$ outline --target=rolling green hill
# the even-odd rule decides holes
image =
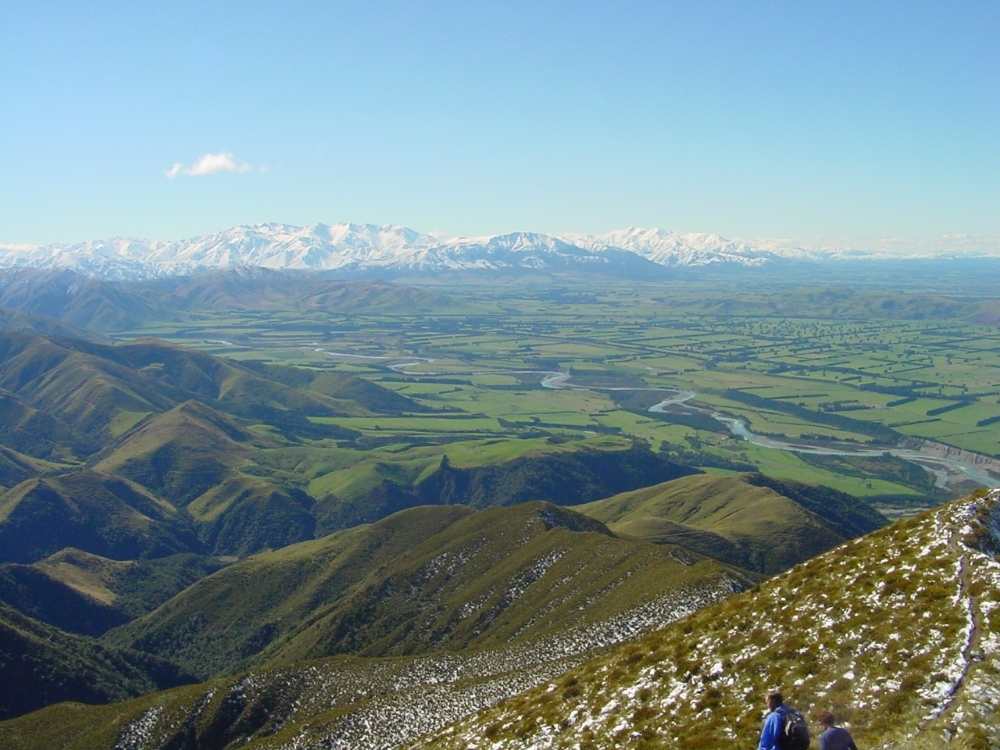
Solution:
[[[321,530],[334,530],[372,521],[404,508],[427,504],[462,504],[478,507],[506,505],[533,500],[545,500],[565,505],[573,505],[644,485],[651,482],[661,482],[694,473],[695,469],[677,464],[641,445],[633,445],[629,448],[616,450],[584,450],[533,455],[471,467],[454,467],[445,454],[437,468],[410,484],[385,478],[355,495],[338,496],[335,492],[318,499],[318,512]]]
[[[63,323],[47,315],[32,315],[7,309],[0,303],[0,330],[22,333],[30,333],[42,335],[83,338],[100,338],[99,334],[89,333],[79,328]]]
[[[762,585],[598,658],[549,683],[415,745],[422,748],[476,748],[667,747],[735,749],[752,745],[760,729],[762,690],[781,686],[790,702],[812,719],[819,710],[831,709],[849,723],[860,746],[888,750],[917,750],[952,747],[970,750],[1000,745],[1000,607],[1000,521],[1000,490],[950,504],[836,548]]]
[[[237,363],[150,340],[120,345],[10,331],[0,333],[0,496],[0,537],[11,544],[0,551],[0,561],[31,562],[69,546],[118,559],[184,552],[246,554],[314,537],[317,524],[315,502],[304,490],[302,478],[288,471],[278,475],[256,463],[262,456],[294,446],[320,444],[317,455],[335,439],[351,440],[356,433],[338,426],[314,424],[308,416],[363,415],[425,409],[403,395],[347,374]],[[106,490],[112,477],[138,486],[146,497],[142,508],[133,507],[139,496],[113,500]]]
[[[59,465],[26,455],[0,445],[0,495],[6,489],[34,476],[57,469]]]
[[[855,499],[832,490],[788,482],[778,483],[763,477],[697,475],[628,492],[577,507],[578,511],[605,523],[615,534],[660,543],[679,544],[744,568],[770,574],[777,572],[854,537],[883,526],[887,521],[876,512]]]
[[[248,431],[232,419],[198,402],[189,401],[167,412],[145,420],[123,436],[107,450],[96,466],[99,470],[132,480],[161,497],[167,497],[184,511],[184,518],[190,521],[203,548],[219,554],[246,554],[266,548],[279,547],[314,536],[313,499],[299,489],[245,473],[253,470],[252,458],[255,451],[277,447],[274,440]],[[192,544],[190,551],[200,551],[201,547]]]
[[[34,430],[58,445],[88,435],[89,445],[73,446],[84,457],[133,426],[147,415],[164,413],[187,401],[196,401],[234,417],[265,423],[275,421],[278,433],[297,424],[316,430],[303,416],[352,416],[425,410],[420,405],[381,386],[344,374],[307,373],[289,368],[244,365],[151,340],[112,346],[76,339],[44,337],[16,332],[0,332],[0,405],[15,426],[39,413],[55,425],[70,425],[77,435],[48,437],[56,428],[46,423],[44,430]],[[350,431],[328,427],[324,434],[349,437]],[[26,448],[10,445],[19,451],[29,452]]]
[[[123,436],[106,451],[95,467],[100,471],[125,477],[171,500],[176,506],[184,506],[220,482],[248,460],[255,441],[247,431],[226,416],[198,402],[188,401],[170,410],[144,421]],[[267,443],[257,438],[256,443]]]
[[[94,438],[92,450],[96,450],[102,437],[110,437],[113,420],[120,412],[143,413],[168,409],[173,403],[169,396],[140,374],[95,353],[96,345],[77,339],[53,339],[27,335],[6,333],[0,335],[0,385],[26,404]]]
[[[279,487],[263,479],[231,472],[210,453],[204,461],[191,460],[190,451],[181,450],[137,458],[118,474],[83,471],[27,479],[0,495],[0,562],[35,562],[66,547],[74,547],[90,553],[119,560],[145,559],[181,553],[243,555],[312,538],[315,530],[314,501],[300,489]],[[196,500],[179,508],[161,499],[163,495]],[[154,486],[161,480],[157,495],[125,476],[132,475]]]
[[[247,555],[261,550],[280,547],[314,537],[316,533],[315,503],[312,497],[296,487],[283,487],[260,477],[238,474],[226,478],[210,488],[187,506],[186,511],[195,524],[196,533],[204,548],[216,554],[235,555]]]
[[[66,422],[31,406],[13,394],[0,388],[0,422],[4,428],[0,434],[0,443],[7,449],[37,458],[59,461],[94,452],[98,447],[97,441],[76,429]]]
[[[82,329],[109,330],[136,326],[156,312],[157,308],[137,289],[129,289],[125,286],[92,278],[70,271],[45,271],[33,269],[9,269],[0,274],[0,307],[30,315],[45,316]]]
[[[603,524],[550,503],[532,503],[477,512],[459,505],[412,508],[375,523],[248,558],[198,582],[151,613],[108,634],[107,642],[166,655],[205,677],[256,662],[308,659],[345,653],[382,656],[500,645],[603,619],[645,603],[679,586],[707,581],[725,573],[735,581],[749,578],[716,562],[674,546],[659,546],[615,538]]]

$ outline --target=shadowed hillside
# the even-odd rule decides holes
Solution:
[[[0,603],[0,665],[4,678],[0,683],[0,720],[55,702],[68,700],[101,703],[190,681],[189,677],[168,662],[149,655],[115,649],[66,633],[26,617]],[[0,739],[4,739],[4,730],[0,728]]]
[[[58,469],[59,465],[40,459],[0,446],[0,494],[5,489],[13,486],[29,478],[40,474]]]
[[[460,468],[451,465],[446,455],[436,470],[409,486],[389,480],[383,481],[359,498],[342,499],[334,495],[321,498],[319,511],[323,529],[332,530],[372,521],[401,509],[426,504],[462,504],[478,507],[505,505],[534,500],[543,500],[566,505],[574,505],[654,482],[662,482],[695,473],[696,469],[677,464],[641,445],[634,445],[624,450],[580,450],[571,452],[535,455],[482,466]]]
[[[162,556],[189,550],[198,544],[195,537],[176,508],[126,480],[98,472],[81,472],[26,480],[0,497],[0,561],[34,562],[66,547],[79,547],[95,554],[121,559]]]
[[[222,560],[185,553],[148,560],[113,560],[72,548],[66,548],[33,564],[6,563],[0,566],[0,601],[24,614],[69,632],[85,635],[97,635],[146,613],[188,586],[223,566]]]

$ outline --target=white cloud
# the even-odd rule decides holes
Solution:
[[[245,173],[253,170],[252,165],[238,160],[231,152],[221,152],[217,153],[207,153],[201,156],[188,166],[176,161],[166,170],[165,175],[171,179],[180,176],[190,176],[195,177],[223,173]]]

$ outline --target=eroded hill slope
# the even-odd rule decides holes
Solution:
[[[145,649],[158,646],[182,662],[224,669],[267,646],[251,671],[111,705],[60,704],[0,725],[0,742],[5,748],[87,750],[99,748],[164,749],[342,747],[356,749],[396,746],[565,672],[589,655],[686,615],[750,585],[748,577],[711,559],[668,546],[618,539],[597,522],[549,503],[476,511],[458,506],[411,509],[376,524],[242,561],[209,577],[119,633]],[[297,661],[349,648],[368,654],[409,653],[391,658],[353,655]]]
[[[527,503],[513,507],[475,511],[465,506],[426,506],[403,511],[378,522],[248,558],[202,580],[147,615],[108,635],[110,642],[170,657],[205,677],[263,661],[282,662],[351,653],[374,656],[404,655],[481,646],[500,646],[599,621],[638,607],[682,586],[702,587],[722,577],[739,590],[753,582],[749,576],[677,545],[657,545],[615,538],[602,523],[549,503]]]
[[[413,747],[477,749],[615,747],[743,748],[752,745],[760,726],[762,691],[778,685],[807,716],[829,708],[849,722],[860,746],[888,750],[950,747],[993,748],[1000,744],[1000,571],[1000,490],[947,505],[841,546],[760,586],[640,639],[422,742]]]

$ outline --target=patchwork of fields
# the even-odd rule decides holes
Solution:
[[[347,428],[360,436],[341,446],[342,461],[326,447],[322,464],[304,466],[313,489],[351,493],[370,486],[378,478],[400,473],[414,479],[436,467],[445,454],[455,466],[477,466],[526,455],[588,447],[621,447],[636,439],[715,473],[755,469],[776,477],[822,483],[889,507],[921,506],[956,494],[979,482],[937,479],[926,465],[878,454],[882,447],[900,447],[954,452],[982,467],[979,477],[1000,466],[1000,329],[964,319],[914,318],[912,299],[907,317],[894,317],[892,299],[847,318],[815,295],[793,290],[779,314],[768,301],[782,293],[743,294],[744,305],[733,305],[726,291],[660,286],[611,285],[587,293],[575,288],[467,288],[430,312],[385,314],[235,312],[116,333],[119,338],[155,336],[239,360],[261,360],[360,375],[415,400],[429,411],[395,416],[317,417],[313,421]],[[871,448],[867,457],[812,455],[772,446],[783,441],[836,448]],[[707,413],[738,419],[771,444],[743,440]],[[652,414],[649,408],[678,390],[695,392],[691,403]]]

